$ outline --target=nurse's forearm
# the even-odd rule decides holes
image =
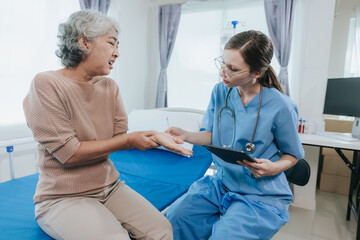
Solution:
[[[185,135],[185,137],[184,141],[197,145],[207,144],[211,144],[212,140],[212,133],[207,131],[203,131],[199,132],[185,132],[184,137]]]
[[[298,159],[292,156],[293,155],[286,154],[284,154],[275,162],[274,163],[276,167],[276,172],[279,173],[284,171],[290,168],[296,164],[298,160]]]

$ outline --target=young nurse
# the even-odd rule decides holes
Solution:
[[[203,122],[206,131],[200,132],[187,132],[181,129],[173,127],[166,131],[186,141],[198,145],[207,144],[245,151],[255,159],[255,163],[245,161],[234,164],[228,163],[215,156],[213,158],[217,171],[214,176],[206,176],[193,184],[186,194],[173,203],[169,208],[166,215],[173,227],[174,239],[180,240],[203,239],[271,239],[274,235],[289,219],[288,207],[293,198],[291,191],[283,171],[295,165],[298,159],[304,158],[304,152],[297,131],[298,112],[296,107],[289,97],[283,94],[280,84],[270,64],[273,54],[273,47],[269,38],[261,32],[255,31],[246,31],[233,36],[226,45],[222,56],[214,60],[219,63],[220,75],[223,81],[217,84],[212,91],[211,99],[204,117]]]

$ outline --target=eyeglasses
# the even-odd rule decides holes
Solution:
[[[227,78],[231,78],[233,76],[241,74],[249,71],[250,70],[239,71],[241,72],[235,71],[234,71],[230,69],[225,66],[225,63],[222,57],[221,56],[214,59],[214,60],[216,67],[219,71],[220,73],[223,70]]]

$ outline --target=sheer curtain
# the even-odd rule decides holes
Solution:
[[[161,69],[158,80],[158,84],[156,102],[156,107],[167,107],[167,69],[170,59],[175,42],[179,24],[181,12],[181,4],[175,4],[173,5],[164,5],[160,7],[159,16],[159,39],[160,59]]]
[[[58,24],[65,21],[71,13],[80,9],[79,2],[71,0],[56,0],[52,1],[44,0],[31,1],[25,0],[13,0],[11,1],[2,1],[1,8],[2,9],[0,25],[0,64],[1,68],[0,75],[0,141],[15,138],[19,138],[29,136],[23,113],[22,102],[30,86],[32,80],[36,73],[44,71],[60,69],[61,65],[59,60],[54,53],[57,48],[57,34]]]
[[[356,7],[356,18],[351,19],[350,22],[349,35],[346,56],[344,75],[346,77],[359,77],[360,75],[360,5]]]
[[[92,9],[97,10],[105,14],[107,14],[110,6],[111,0],[79,0],[80,5],[81,9]]]
[[[267,22],[271,40],[272,40],[274,47],[274,51],[278,61],[281,66],[279,76],[280,83],[281,83],[285,94],[289,95],[288,71],[287,67],[289,62],[291,46],[292,38],[292,29],[294,18],[294,8],[296,0],[265,0],[264,3]]]

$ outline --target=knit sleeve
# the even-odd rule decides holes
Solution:
[[[124,105],[123,103],[119,89],[116,83],[114,82],[113,81],[115,92],[115,96],[114,123],[114,136],[121,134],[126,133],[128,129],[128,120]]]
[[[24,100],[23,105],[25,115],[28,126],[32,131],[35,139],[40,144],[60,162],[64,163],[75,154],[80,146],[80,142],[76,136],[76,132],[72,123],[70,113],[66,110],[64,98],[54,82],[50,79],[54,77],[48,74],[47,74],[38,74],[32,82],[28,93]]]

